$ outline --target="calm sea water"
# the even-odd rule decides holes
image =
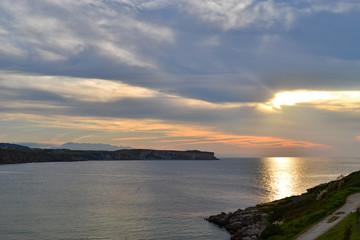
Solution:
[[[204,217],[224,211],[231,211],[264,202],[304,192],[308,188],[360,169],[360,159],[304,158],[241,158],[216,161],[100,161],[61,163],[44,163],[9,165],[0,165],[0,239],[5,240],[47,239],[56,240],[96,240],[100,239],[159,240],[229,239],[229,235],[224,231],[203,220]]]

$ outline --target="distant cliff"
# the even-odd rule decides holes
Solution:
[[[30,163],[31,162],[62,162],[77,161],[100,160],[217,160],[213,152],[190,151],[155,150],[141,149],[128,149],[113,151],[92,151],[60,149],[22,149],[21,147],[11,148],[0,147],[0,164]]]

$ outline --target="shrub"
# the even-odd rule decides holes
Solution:
[[[267,239],[272,236],[277,235],[282,235],[285,233],[279,224],[271,224],[267,226],[261,234],[259,238],[260,239]]]
[[[346,228],[344,236],[344,240],[350,240],[350,239],[352,232],[352,226],[350,225],[349,224]]]

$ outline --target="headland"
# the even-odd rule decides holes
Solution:
[[[102,151],[80,150],[58,149],[31,149],[21,145],[0,143],[0,164],[32,163],[33,162],[60,162],[83,161],[95,160],[100,161],[113,160],[111,161],[124,160],[218,160],[215,156],[213,152],[207,152],[194,150],[188,151],[162,150],[140,149],[123,149],[115,151]]]

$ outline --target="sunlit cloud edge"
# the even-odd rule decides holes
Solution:
[[[327,91],[305,90],[296,90],[294,91],[285,91],[276,93],[274,97],[269,101],[265,103],[259,105],[262,110],[269,111],[279,111],[285,106],[306,105],[321,109],[333,111],[341,111],[349,109],[358,111],[360,107],[360,91]]]

